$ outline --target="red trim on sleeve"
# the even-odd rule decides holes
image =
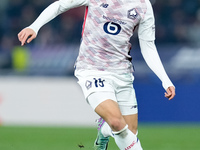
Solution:
[[[88,6],[86,6],[85,13],[83,26],[82,31],[82,37],[84,32],[86,21],[86,20],[88,12]]]

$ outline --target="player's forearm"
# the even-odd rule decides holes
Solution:
[[[154,41],[145,41],[140,39],[140,42],[141,52],[147,64],[151,69],[158,77],[162,82],[163,88],[166,90],[168,87],[173,86],[174,86],[170,80],[164,68],[157,51],[156,47],[154,43]]]
[[[62,13],[61,8],[60,10],[60,5],[59,1],[57,1],[53,3],[46,8],[39,16],[28,28],[30,28],[34,30],[36,34],[37,34],[40,28],[47,23],[53,19],[61,13]]]
[[[78,7],[84,5],[86,5],[88,2],[88,0],[60,0],[58,1],[57,1],[48,6],[39,16],[28,28],[30,28],[34,30],[36,34],[37,34],[40,28],[47,23],[53,19],[60,14],[72,8]]]

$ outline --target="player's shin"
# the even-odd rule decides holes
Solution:
[[[117,132],[113,132],[114,134],[114,138],[117,145],[120,149],[121,150],[142,150],[142,148],[138,139],[136,135],[131,132],[128,128],[128,125],[126,125],[123,129]]]

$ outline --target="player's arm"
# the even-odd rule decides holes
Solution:
[[[18,34],[18,38],[21,43],[22,47],[26,42],[29,43],[35,38],[36,38],[38,32],[41,27],[53,19],[60,14],[72,8],[78,7],[83,5],[87,5],[89,1],[87,0],[61,0],[57,1],[48,6],[39,16],[30,26],[25,28]]]
[[[175,88],[168,76],[164,68],[157,51],[156,46],[155,47],[154,41],[146,41],[141,39],[139,40],[140,42],[141,52],[147,64],[151,69],[158,77],[162,82],[163,88],[166,90],[165,97],[169,99],[170,100],[174,98],[175,94]]]
[[[154,42],[155,40],[155,21],[152,7],[149,1],[145,1],[147,2],[147,11],[142,21],[140,22],[138,32],[139,40],[141,51],[142,54],[147,64],[150,68],[158,77],[162,82],[163,88],[166,90],[165,97],[169,99],[170,100],[174,98],[175,94],[175,88],[168,76],[165,70],[158,54],[157,49]]]

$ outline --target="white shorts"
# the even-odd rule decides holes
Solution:
[[[135,95],[135,91],[133,87],[133,82],[134,78],[132,74],[133,73],[119,74],[121,75],[110,72],[100,71],[93,71],[87,70],[85,71],[75,71],[75,75],[78,79],[78,82],[82,89],[86,100],[91,106],[94,109],[102,102],[106,100],[110,99],[117,102],[121,111],[122,115],[127,115],[136,114],[138,113],[136,96]]]

